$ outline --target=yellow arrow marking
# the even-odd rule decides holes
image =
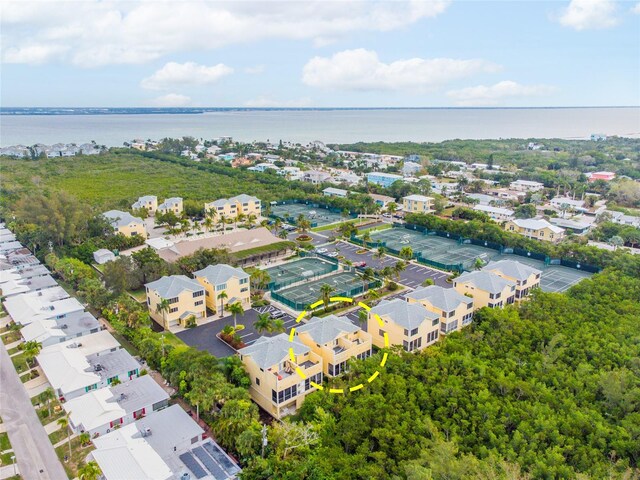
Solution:
[[[378,376],[380,372],[378,371],[376,371],[370,378],[369,376],[368,382],[370,383]]]
[[[315,308],[323,303],[323,300],[320,300],[310,305],[310,308],[314,309]]]
[[[344,390],[342,389],[329,389],[330,393],[341,394],[345,393],[344,392]]]
[[[307,312],[305,309],[301,314],[300,313],[296,319],[297,324],[298,323],[303,319]]]
[[[294,364],[295,362],[295,356],[293,348],[289,348],[289,353],[290,359]]]
[[[356,391],[364,387],[364,385],[363,384],[359,384],[355,386],[350,388],[349,391],[352,392]]]
[[[380,327],[384,327],[384,323],[380,316],[378,314],[374,314],[374,317],[377,321],[380,326]]]
[[[290,332],[289,339],[290,342],[293,342],[293,340],[295,332],[295,327],[292,327]]]
[[[307,378],[305,374],[304,373],[300,368],[301,367],[296,367],[296,372],[302,379],[306,379]]]
[[[385,367],[384,366],[387,360],[388,354],[386,351],[383,356],[383,358],[380,364],[381,367]]]
[[[348,297],[332,297],[331,296],[330,301],[339,301],[352,303],[353,301],[353,299]]]
[[[319,390],[323,390],[323,386],[318,384],[314,382],[310,382],[310,385]]]
[[[359,302],[358,305],[359,306],[363,308],[368,311],[370,310],[370,307],[362,302]]]
[[[384,345],[385,347],[389,347],[389,341],[387,332],[385,332],[384,335]]]

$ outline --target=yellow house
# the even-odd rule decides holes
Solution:
[[[181,216],[183,211],[183,199],[179,197],[173,197],[167,199],[161,204],[157,207],[157,213],[165,214],[169,212],[173,212],[177,216]]]
[[[447,334],[461,329],[472,322],[474,310],[474,303],[473,299],[462,294],[451,288],[445,288],[435,285],[417,289],[405,296],[407,302],[420,304],[428,310],[438,315],[440,320],[440,334]]]
[[[111,210],[102,214],[109,222],[113,228],[115,233],[127,236],[139,235],[146,239],[147,236],[145,226],[143,220],[130,214],[131,213],[115,210]]]
[[[138,198],[136,202],[132,204],[132,209],[135,210],[143,209],[147,210],[150,215],[154,214],[158,208],[158,202],[156,196],[146,195],[148,196],[143,196]]]
[[[516,284],[515,282],[499,276],[494,273],[487,271],[475,271],[465,273],[454,280],[454,287],[460,294],[469,294],[473,299],[475,310],[484,307],[495,308],[514,303],[516,291]]]
[[[251,345],[242,349],[238,353],[251,379],[251,384],[249,392],[253,400],[277,420],[294,413],[302,404],[306,395],[316,390],[312,383],[320,385],[323,379],[322,358],[296,338],[290,343],[288,335],[283,333],[272,337],[260,337]],[[296,370],[300,371],[305,378],[303,380]],[[290,356],[290,349],[293,349],[293,360]]]
[[[510,232],[517,233],[526,237],[542,241],[553,242],[560,242],[564,237],[565,229],[556,226],[543,219],[516,219],[510,221],[505,224],[505,230]]]
[[[307,323],[296,328],[296,336],[315,353],[322,358],[324,375],[336,376],[346,371],[348,367],[347,363],[350,358],[366,359],[372,354],[372,340],[370,335],[352,323],[348,318],[330,315],[322,318],[313,316]]]
[[[261,214],[261,202],[258,198],[243,194],[237,196],[226,199],[220,199],[204,204],[205,212],[213,212],[219,217],[223,215],[228,218],[234,218],[239,214],[250,215],[252,214],[259,218]]]
[[[528,295],[531,290],[540,286],[541,271],[535,268],[517,261],[511,260],[501,260],[496,262],[491,262],[481,270],[491,272],[501,277],[516,283],[516,300],[522,299]]]
[[[429,213],[433,211],[433,198],[421,195],[415,194],[403,197],[403,211],[407,213]]]
[[[222,305],[224,307],[229,304],[240,302],[245,309],[251,306],[249,275],[241,269],[224,264],[219,264],[215,265],[210,265],[203,269],[193,273],[195,280],[205,289],[206,301],[206,306],[214,312]],[[222,292],[225,292],[227,298],[218,298]]]
[[[180,326],[186,326],[189,319],[193,316],[198,325],[206,318],[205,291],[203,286],[198,282],[183,275],[173,275],[163,277],[155,281],[146,284],[147,305],[152,318],[166,329],[170,329]],[[162,307],[163,300],[167,300],[165,308]]]
[[[390,301],[383,300],[375,307],[369,311],[367,331],[371,334],[374,345],[381,348],[385,346],[384,335],[387,334],[389,345],[402,345],[406,352],[419,351],[438,340],[440,319],[438,315],[425,309],[422,305],[407,302],[400,299],[395,299]]]

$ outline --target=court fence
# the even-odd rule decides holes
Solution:
[[[299,275],[287,280],[279,281],[274,280],[268,284],[268,289],[272,292],[291,286],[298,283],[305,282],[318,279],[325,275],[331,274],[339,269],[339,263],[336,259],[319,254],[315,254],[306,252],[301,252],[301,257],[308,258],[315,258],[322,257],[323,260],[327,260],[329,264],[328,268],[317,272],[314,270],[313,275],[302,278]]]
[[[311,208],[328,210],[330,213],[341,214],[342,210],[336,207],[333,207],[329,205],[320,203],[316,203],[305,200],[283,200],[271,205],[270,207],[288,205],[303,205]],[[295,225],[297,218],[293,216],[286,217],[272,212],[269,215],[270,218],[279,218],[288,223]],[[311,228],[317,227],[318,223],[307,217],[311,224]],[[352,219],[357,218],[358,214],[349,212],[348,216]]]
[[[379,287],[381,284],[380,280],[376,279],[367,283],[366,286],[362,283],[358,286],[350,289],[344,290],[337,289],[336,291],[332,293],[332,296],[336,296],[355,297],[370,289]],[[278,292],[272,290],[271,295],[272,299],[281,303],[291,308],[296,311],[306,310],[310,304],[305,302],[296,302],[290,299]]]

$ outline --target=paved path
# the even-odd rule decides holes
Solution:
[[[8,465],[0,467],[0,480],[3,479],[7,479],[12,477],[20,473],[19,467],[16,464],[15,468],[14,465]]]
[[[28,396],[14,369],[11,361],[4,345],[0,345],[0,383],[2,387],[0,391],[0,414],[6,427],[10,441],[14,450],[19,469],[24,479],[32,480],[66,480],[67,476],[43,427],[40,422]]]

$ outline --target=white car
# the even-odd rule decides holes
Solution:
[[[328,249],[326,248],[319,248],[321,249],[316,249],[317,252],[323,254],[328,252]]]
[[[334,252],[327,253],[327,256],[332,257],[336,257],[338,256],[338,252],[332,251]]]

